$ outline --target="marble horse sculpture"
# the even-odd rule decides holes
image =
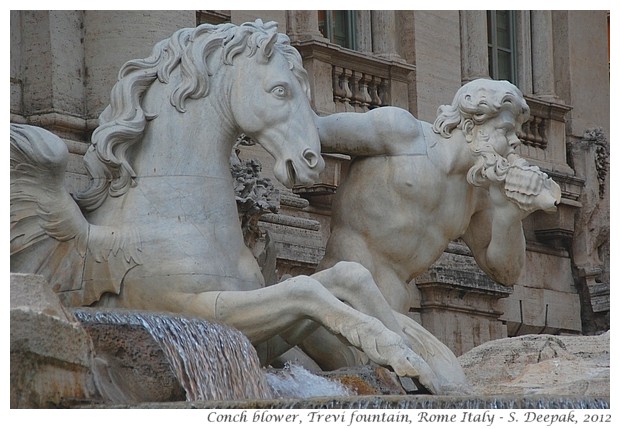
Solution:
[[[259,21],[238,26],[230,24],[183,29],[155,46],[149,58],[127,62],[121,70],[108,107],[103,111],[84,160],[90,179],[88,188],[71,196],[63,183],[68,154],[62,139],[38,127],[11,124],[11,271],[42,273],[67,306],[98,306],[178,313],[217,321],[236,327],[250,339],[264,362],[303,341],[311,324],[322,327],[339,338],[344,349],[354,346],[377,364],[392,368],[398,375],[416,378],[433,393],[443,393],[464,380],[459,366],[448,356],[448,370],[441,376],[438,362],[425,362],[419,354],[433,347],[416,337],[417,324],[402,328],[367,270],[357,263],[341,262],[310,277],[298,276],[265,288],[259,266],[244,243],[235,204],[229,159],[235,140],[242,132],[256,140],[275,158],[274,176],[286,186],[313,183],[323,167],[319,138],[309,100],[309,83],[298,52],[290,46],[287,36],[277,33],[276,24]],[[325,369],[333,366],[332,359],[339,351],[320,347],[308,347],[308,354]],[[452,367],[457,367],[455,378],[449,375]]]

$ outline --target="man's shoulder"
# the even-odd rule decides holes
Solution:
[[[422,121],[415,119],[415,124],[411,124],[415,127],[405,136],[403,136],[403,141],[405,144],[400,146],[400,153],[396,153],[393,155],[426,156],[428,153],[428,148],[433,146],[437,142],[436,135],[433,131],[431,125]]]

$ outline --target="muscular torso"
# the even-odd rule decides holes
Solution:
[[[468,184],[463,174],[449,174],[439,169],[428,155],[407,156],[380,156],[354,159],[348,176],[337,192],[333,207],[332,230],[322,267],[344,260],[359,262],[372,272],[375,280],[393,308],[407,311],[408,307],[407,299],[406,284],[414,277],[422,273],[440,256],[451,240],[460,237],[466,230],[475,208],[476,190]]]

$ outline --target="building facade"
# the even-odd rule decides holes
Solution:
[[[454,241],[428,272],[414,280],[418,294],[409,313],[459,355],[488,340],[531,333],[593,334],[609,328],[609,131],[610,124],[609,11],[266,11],[208,10],[202,11],[11,11],[11,121],[39,125],[63,137],[72,156],[67,170],[67,186],[72,192],[83,187],[87,181],[81,160],[123,62],[148,56],[153,45],[179,28],[206,23],[276,21],[300,52],[310,79],[313,107],[320,116],[343,111],[361,112],[387,105],[403,107],[422,120],[432,122],[440,105],[449,104],[460,85],[482,76],[510,80],[523,91],[533,114],[522,132],[520,154],[542,169],[562,187],[562,201],[555,214],[535,213],[524,221],[527,243],[527,262],[519,281],[511,288],[494,283],[478,268],[465,244]],[[322,256],[329,233],[331,199],[346,172],[349,158],[339,154],[325,154],[327,166],[318,184],[291,190],[280,189],[279,213],[264,215],[258,223],[275,248],[277,260],[270,281],[289,275],[312,273]],[[257,146],[242,147],[240,157],[257,159],[263,164],[263,174],[269,177],[272,163],[269,155]]]

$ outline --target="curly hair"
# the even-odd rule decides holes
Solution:
[[[258,53],[267,61],[276,50],[287,59],[291,71],[300,83],[306,95],[310,99],[310,85],[299,52],[291,46],[288,36],[277,32],[277,23],[258,20],[237,26],[233,24],[210,25],[204,24],[194,28],[187,28],[176,31],[171,37],[156,44],[148,58],[128,61],[119,71],[119,79],[112,89],[110,103],[99,117],[99,125],[92,135],[92,143],[84,157],[85,164],[91,179],[87,188],[74,196],[83,211],[92,211],[99,207],[107,197],[123,195],[132,185],[136,176],[128,158],[128,150],[141,141],[148,121],[156,117],[144,111],[141,101],[148,88],[156,79],[167,84],[173,71],[178,70],[181,77],[177,86],[171,93],[170,102],[178,112],[185,112],[185,103],[188,98],[197,99],[205,97],[209,94],[210,86],[209,78],[215,71],[208,68],[207,63],[210,56],[221,49],[221,65],[231,65],[236,56],[245,51],[250,58]]]
[[[511,110],[520,124],[526,122],[529,118],[530,110],[520,90],[510,82],[487,79],[477,79],[464,85],[457,91],[451,105],[443,105],[438,108],[437,117],[433,125],[433,131],[448,139],[456,128],[466,133],[475,125],[479,125],[496,116],[503,110]]]
[[[462,86],[457,92],[451,105],[443,105],[439,107],[437,117],[433,125],[433,131],[448,139],[456,129],[461,130],[469,143],[471,151],[476,157],[476,161],[469,171],[467,177],[468,182],[476,186],[482,186],[490,182],[497,182],[504,181],[510,167],[508,160],[497,154],[488,140],[478,139],[473,139],[471,135],[474,126],[479,125],[497,116],[501,111],[510,111],[514,116],[518,126],[529,120],[530,110],[520,90],[508,81],[499,81],[488,79],[477,79]]]

